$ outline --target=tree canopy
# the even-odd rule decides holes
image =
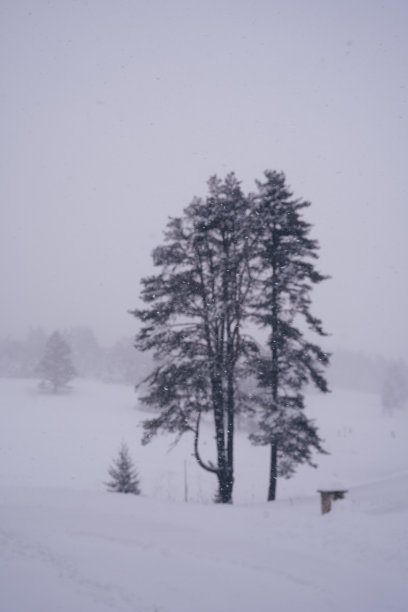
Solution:
[[[250,408],[249,401],[243,402],[239,381],[254,372],[261,392],[256,394],[258,427],[252,438],[255,443],[271,444],[281,459],[281,471],[291,472],[287,465],[310,460],[312,449],[322,451],[315,427],[302,412],[304,399],[299,390],[310,380],[322,391],[327,390],[322,368],[328,361],[327,355],[316,346],[308,342],[295,324],[296,316],[302,316],[312,331],[322,334],[321,322],[310,314],[310,294],[312,285],[324,279],[315,269],[309,260],[316,257],[317,243],[308,237],[310,227],[301,217],[301,210],[309,204],[294,199],[286,187],[284,174],[267,171],[265,183],[257,182],[258,194],[243,195],[240,183],[232,172],[223,181],[214,175],[208,182],[208,195],[204,198],[194,198],[182,216],[170,219],[167,225],[164,244],[153,250],[153,261],[159,272],[142,280],[142,299],[146,307],[131,311],[142,323],[135,346],[143,351],[153,351],[156,365],[146,380],[142,401],[158,410],[158,415],[144,422],[144,444],[161,429],[180,435],[188,431],[194,433],[194,454],[201,467],[215,475],[218,481],[217,501],[231,503],[234,479],[234,434],[236,413]],[[215,445],[215,461],[203,457],[200,451],[200,422],[205,414],[210,414],[214,423]],[[269,330],[268,348],[272,356],[266,357],[260,346],[248,333],[250,320],[260,328]]]
[[[306,462],[312,465],[312,451],[324,452],[315,425],[304,414],[304,387],[312,382],[322,393],[329,391],[323,370],[329,361],[328,355],[317,345],[308,340],[303,328],[324,337],[322,322],[311,314],[311,288],[327,278],[316,270],[314,263],[318,256],[318,242],[310,238],[311,225],[303,218],[302,211],[310,206],[309,202],[294,198],[286,183],[285,174],[273,171],[265,171],[265,182],[257,181],[258,190],[254,198],[254,210],[257,221],[257,247],[254,257],[256,264],[256,283],[251,302],[251,315],[256,324],[268,332],[267,350],[256,362],[256,376],[259,386],[264,392],[259,399],[259,429],[251,438],[256,444],[271,444],[271,457],[268,499],[275,500],[277,476],[290,476],[298,463]]]

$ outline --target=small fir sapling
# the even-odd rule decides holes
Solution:
[[[122,443],[118,456],[114,461],[108,472],[111,478],[110,482],[105,482],[110,492],[129,493],[137,495],[141,494],[139,476],[130,456],[128,447],[126,443]]]

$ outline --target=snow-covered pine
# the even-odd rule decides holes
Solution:
[[[257,181],[258,192],[254,198],[257,225],[255,231],[258,237],[256,281],[257,290],[252,297],[252,318],[259,327],[269,331],[267,351],[255,359],[254,370],[260,390],[258,397],[258,431],[250,436],[254,444],[271,445],[268,501],[276,498],[276,481],[278,476],[289,477],[294,471],[296,464],[305,463],[312,465],[312,452],[325,453],[315,425],[304,413],[304,398],[303,389],[310,383],[323,392],[329,391],[324,371],[329,362],[329,357],[319,346],[308,341],[304,329],[320,336],[325,336],[321,321],[310,313],[312,287],[327,278],[315,269],[312,261],[317,258],[318,242],[310,237],[311,225],[302,218],[302,210],[310,206],[309,202],[294,198],[286,183],[285,174],[274,171],[265,171],[265,182]]]
[[[141,493],[139,476],[131,458],[127,444],[123,442],[121,445],[118,456],[114,461],[113,464],[108,471],[111,481],[104,483],[107,485],[109,492],[128,493],[138,495]]]
[[[131,313],[141,321],[142,326],[136,338],[136,347],[142,351],[152,351],[156,366],[145,382],[145,394],[139,399],[146,405],[159,410],[159,415],[144,422],[146,444],[160,429],[180,436],[187,431],[194,432],[194,454],[200,467],[216,476],[218,481],[217,502],[228,503],[232,501],[234,478],[233,445],[236,413],[238,409],[236,390],[240,367],[255,343],[241,334],[251,282],[250,257],[256,237],[249,234],[250,201],[242,193],[240,183],[232,172],[223,181],[214,175],[208,182],[209,193],[206,198],[194,198],[181,217],[169,219],[164,244],[153,251],[154,265],[161,270],[158,274],[142,279],[142,298],[146,308]],[[199,451],[200,417],[209,411],[213,414],[216,459],[214,463],[201,456]]]
[[[60,388],[64,388],[76,376],[76,372],[71,362],[71,350],[68,344],[61,336],[57,330],[48,338],[45,348],[43,357],[37,368],[37,372],[42,378],[42,386],[50,385],[55,394]]]

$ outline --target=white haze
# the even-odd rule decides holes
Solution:
[[[235,171],[247,191],[267,167],[284,171],[295,194],[313,202],[307,216],[321,245],[320,269],[333,277],[315,292],[315,313],[322,317],[333,347],[338,345],[398,357],[407,355],[408,333],[405,318],[408,307],[405,266],[407,262],[406,166],[408,45],[406,35],[408,4],[403,1],[300,1],[158,2],[89,0],[3,1],[0,6],[1,137],[0,148],[0,261],[1,303],[0,336],[22,334],[31,326],[40,325],[48,329],[90,324],[103,342],[136,332],[136,322],[126,312],[138,304],[141,277],[152,272],[150,252],[160,242],[167,217],[179,214],[195,195],[205,195],[208,176]]]

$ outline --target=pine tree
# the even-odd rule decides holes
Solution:
[[[247,231],[248,203],[235,176],[230,173],[223,182],[215,176],[209,180],[209,195],[205,200],[196,197],[185,210],[183,217],[170,219],[165,236],[166,244],[155,249],[153,256],[155,266],[161,269],[159,274],[142,280],[143,287],[142,298],[147,307],[132,313],[144,324],[136,339],[136,347],[143,351],[153,350],[157,366],[147,380],[148,393],[141,400],[161,410],[159,416],[144,423],[145,431],[144,444],[160,429],[181,435],[188,430],[194,432],[194,454],[200,466],[218,478],[217,502],[231,503],[234,478],[234,464],[233,451],[235,414],[237,409],[236,388],[237,373],[243,356],[251,349],[251,342],[242,337],[241,330],[251,283],[248,261],[252,245]],[[199,452],[200,418],[207,412],[212,412],[215,431],[216,462],[204,461]]]
[[[161,269],[159,274],[143,279],[142,299],[147,307],[131,312],[143,323],[136,340],[136,348],[154,353],[156,366],[145,382],[148,390],[141,401],[159,410],[158,416],[145,421],[143,443],[147,443],[160,429],[181,435],[188,431],[194,432],[194,454],[200,466],[218,478],[217,502],[231,503],[234,478],[234,440],[235,418],[244,394],[239,392],[238,380],[247,374],[250,362],[255,369],[260,389],[258,400],[259,427],[252,437],[254,443],[271,445],[271,466],[268,499],[275,499],[277,475],[291,475],[297,463],[312,463],[313,451],[324,452],[315,424],[304,415],[303,386],[312,381],[321,391],[328,391],[323,369],[328,363],[328,355],[317,346],[308,341],[299,325],[299,318],[316,334],[324,335],[321,322],[310,314],[310,292],[313,286],[326,278],[314,268],[313,261],[317,256],[318,243],[309,238],[310,225],[301,218],[301,211],[310,203],[293,199],[282,173],[266,171],[266,183],[258,182],[258,194],[245,197],[235,176],[231,174],[223,181],[213,176],[209,182],[209,194],[206,199],[195,198],[180,218],[170,219],[165,236],[166,243],[153,252],[154,265]],[[207,412],[213,416],[216,452],[216,462],[204,461],[199,450],[200,420]],[[252,339],[242,332],[249,316],[262,328],[269,330],[268,356],[262,355]]]
[[[117,459],[114,460],[113,465],[109,468],[108,472],[112,480],[106,483],[106,484],[110,492],[128,493],[138,495],[141,493],[140,488],[139,476],[134,466],[130,456],[128,446],[122,442]]]
[[[56,330],[48,339],[45,348],[43,357],[37,368],[38,373],[42,376],[43,384],[50,384],[54,393],[63,388],[74,378],[76,373],[70,358],[71,351],[69,346]]]
[[[324,452],[315,424],[304,415],[304,396],[301,389],[310,382],[323,392],[328,391],[323,369],[328,363],[328,355],[316,345],[308,341],[300,326],[302,318],[310,330],[321,336],[325,335],[320,320],[312,316],[310,294],[312,287],[327,278],[318,272],[313,265],[313,260],[317,258],[318,243],[309,237],[311,226],[302,217],[301,212],[309,206],[309,202],[293,199],[293,195],[286,185],[285,174],[266,170],[264,182],[257,181],[258,192],[254,198],[255,217],[257,221],[258,246],[257,251],[256,287],[252,299],[252,318],[260,327],[269,330],[268,353],[256,359],[255,370],[259,386],[263,391],[258,399],[261,406],[258,431],[250,437],[255,444],[271,445],[268,501],[276,498],[276,481],[278,476],[288,476],[294,471],[296,464],[306,462],[312,465],[312,451]]]

